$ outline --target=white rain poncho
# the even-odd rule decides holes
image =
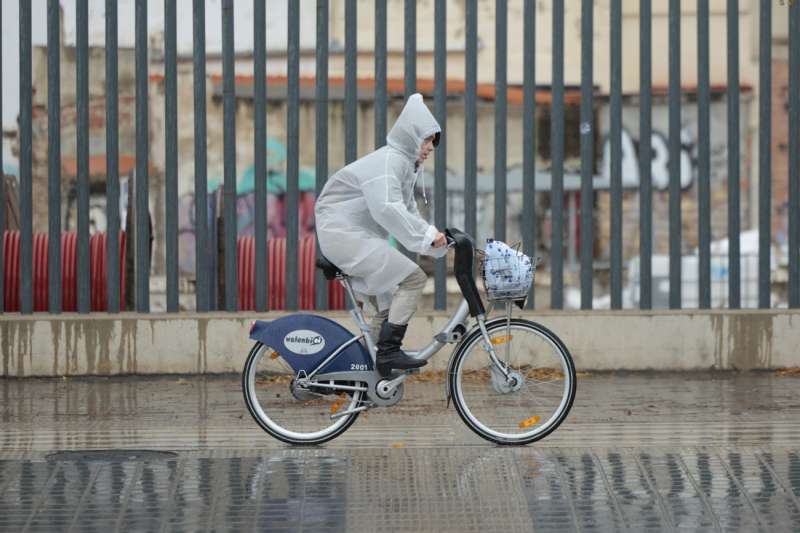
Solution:
[[[418,266],[387,242],[390,234],[410,251],[440,257],[446,253],[447,247],[431,248],[438,230],[420,216],[414,196],[414,187],[422,166],[415,172],[415,165],[424,139],[442,130],[425,104],[420,94],[412,94],[387,137],[387,145],[353,162],[330,177],[316,202],[315,211],[317,236],[322,254],[351,278],[353,289],[361,295],[375,295],[380,309],[387,309],[398,284]]]

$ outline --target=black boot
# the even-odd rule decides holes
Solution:
[[[424,366],[428,362],[410,357],[400,349],[407,327],[407,325],[398,325],[390,323],[387,319],[382,325],[377,346],[376,362],[379,373],[383,376],[389,376],[392,369],[400,369],[405,370]]]

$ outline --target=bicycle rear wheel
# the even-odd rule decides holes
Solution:
[[[295,372],[273,348],[257,342],[248,355],[242,377],[242,384],[245,401],[249,412],[260,426],[273,437],[291,444],[320,444],[336,437],[345,431],[357,418],[359,411],[347,413],[360,404],[363,394],[361,390],[336,390],[320,386],[298,387]],[[354,386],[349,382],[326,383],[344,386]]]
[[[574,364],[568,350],[556,335],[541,325],[522,319],[512,319],[508,325],[504,317],[487,323],[486,327],[498,358],[508,373],[508,377],[491,360],[480,330],[473,331],[459,347],[453,358],[449,372],[450,393],[459,414],[468,427],[487,440],[500,444],[527,444],[545,437],[557,428],[567,416],[575,397],[576,379]]]

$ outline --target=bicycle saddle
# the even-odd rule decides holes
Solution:
[[[316,261],[316,267],[321,269],[324,275],[327,280],[331,280],[336,279],[337,276],[344,276],[345,274],[336,266],[320,254]]]

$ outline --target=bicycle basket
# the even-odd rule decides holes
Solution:
[[[481,261],[480,270],[487,298],[491,301],[506,300],[520,300],[526,297],[533,282],[536,262],[526,255],[519,251],[519,243],[511,247],[504,242],[491,239],[487,239],[486,250],[477,250]]]

